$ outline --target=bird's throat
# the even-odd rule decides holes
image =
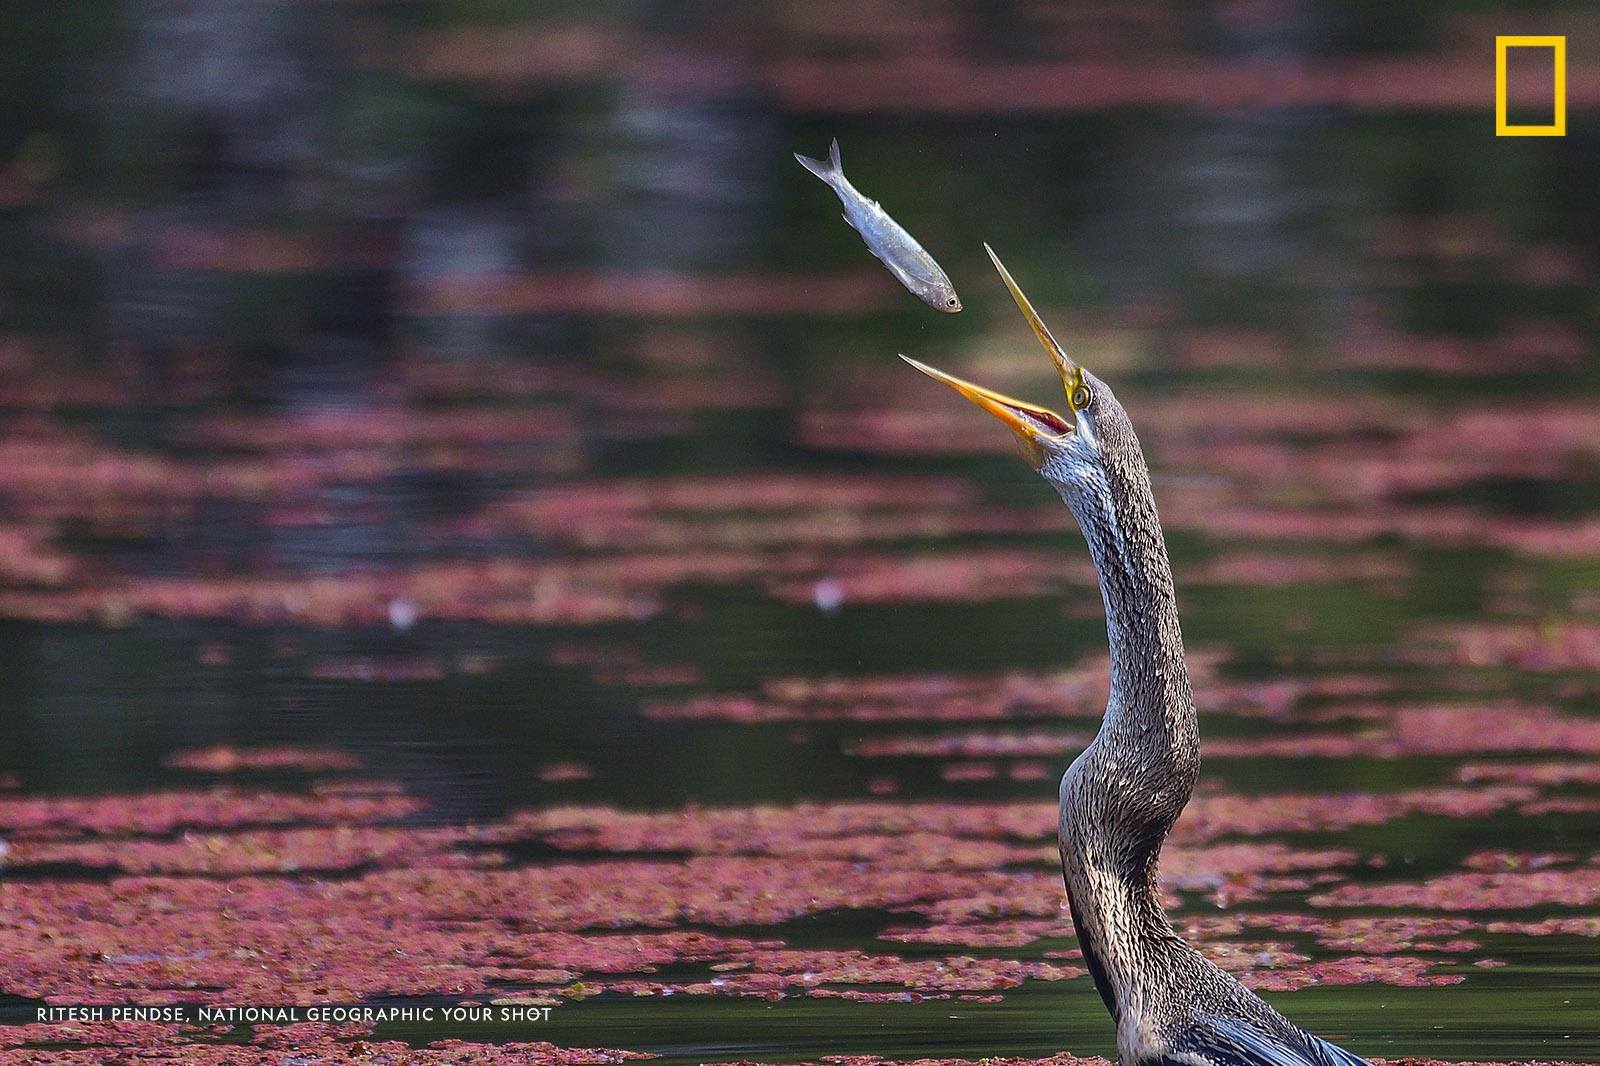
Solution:
[[[1155,727],[1173,727],[1192,733],[1193,710],[1170,564],[1147,476],[1141,469],[1123,483],[1068,497],[1095,564],[1104,605],[1111,663],[1111,687],[1106,726],[1117,727],[1123,719],[1143,732]]]

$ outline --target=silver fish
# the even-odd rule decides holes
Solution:
[[[908,290],[939,311],[953,313],[962,310],[962,305],[948,277],[929,253],[901,226],[886,213],[877,202],[864,197],[843,174],[838,141],[833,139],[826,162],[795,153],[795,159],[832,188],[845,206],[844,219],[860,233],[868,247],[901,282]]]

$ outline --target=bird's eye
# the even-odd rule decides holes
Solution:
[[[1085,410],[1091,405],[1093,398],[1090,388],[1080,385],[1073,390],[1069,400],[1075,410]]]

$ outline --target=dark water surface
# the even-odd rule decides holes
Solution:
[[[1251,979],[1328,965],[1272,998],[1298,1021],[1370,1056],[1600,1061],[1600,597],[1600,417],[1595,414],[1599,154],[1588,110],[1563,140],[1496,140],[1483,108],[1383,102],[1266,108],[1129,98],[1086,109],[965,102],[957,73],[929,83],[926,101],[841,107],[807,63],[878,54],[886,28],[780,6],[734,19],[710,4],[684,29],[629,8],[523,25],[494,5],[245,5],[83,5],[7,39],[30,104],[0,112],[0,781],[1,887],[130,875],[220,877],[96,858],[83,870],[28,856],[40,840],[16,812],[26,799],[213,788],[173,754],[213,746],[334,748],[420,802],[403,825],[450,828],[565,807],[660,812],[778,804],[1053,803],[1054,780],[1093,728],[1093,695],[1048,696],[1056,670],[1095,672],[1105,634],[1081,541],[1048,488],[1010,454],[1004,432],[897,363],[898,350],[1048,404],[1060,397],[980,247],[993,243],[1073,352],[1117,390],[1145,441],[1172,547],[1207,751],[1201,792],[1276,811],[1290,793],[1345,803],[1436,790],[1526,789],[1482,808],[1422,803],[1370,820],[1208,831],[1175,866],[1178,921],[1247,915],[1467,920],[1396,945],[1331,941],[1277,918],[1224,935]],[[1108,1054],[1113,1034],[1090,982],[1082,977],[994,988],[998,1001],[852,1002],[791,989],[780,999],[527,981],[559,1004],[548,1024],[386,1034],[635,1048],[677,1059]],[[1388,56],[1424,82],[1483,58],[1455,45],[1472,12],[1394,18],[1399,50],[1371,45],[1368,18],[1290,3],[1281,22],[1147,15],[1106,30],[1128,77],[1166,54],[1248,78],[1252,60],[1350,64]],[[863,903],[766,924],[616,915],[616,931],[681,929],[905,958],[1071,960],[1060,929],[1012,947],[888,941],[883,932],[926,919]],[[836,135],[849,173],[941,258],[968,310],[933,315],[878,268],[791,151],[819,154]],[[949,69],[1008,65],[1030,40],[1045,64],[1078,62],[1073,33],[1024,4],[1018,21],[889,13],[933,71],[944,32],[964,44]],[[505,845],[510,868],[682,857],[681,845],[582,844],[542,829]],[[783,680],[937,676],[978,679],[952,698],[784,696]],[[1206,849],[1232,842],[1338,854],[1299,868],[1233,869]],[[170,986],[84,973],[56,1001]],[[292,769],[244,777],[247,786],[301,792],[322,775]],[[704,959],[633,972],[661,983],[711,981]],[[970,708],[1020,680],[1047,687],[986,718]],[[169,829],[77,827],[85,841],[156,840]],[[766,858],[779,882],[792,861],[763,843],[726,846]],[[843,980],[830,987],[907,994],[899,983]],[[1049,877],[1048,839],[1039,854],[1015,867]],[[727,710],[744,695],[767,719]],[[938,869],[937,846],[907,868]]]

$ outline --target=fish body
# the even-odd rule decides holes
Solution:
[[[831,142],[828,160],[821,160],[795,154],[796,160],[832,188],[844,205],[844,218],[862,237],[869,249],[912,293],[937,310],[949,313],[961,311],[962,305],[947,275],[927,251],[875,201],[864,197],[843,174],[838,141]]]

